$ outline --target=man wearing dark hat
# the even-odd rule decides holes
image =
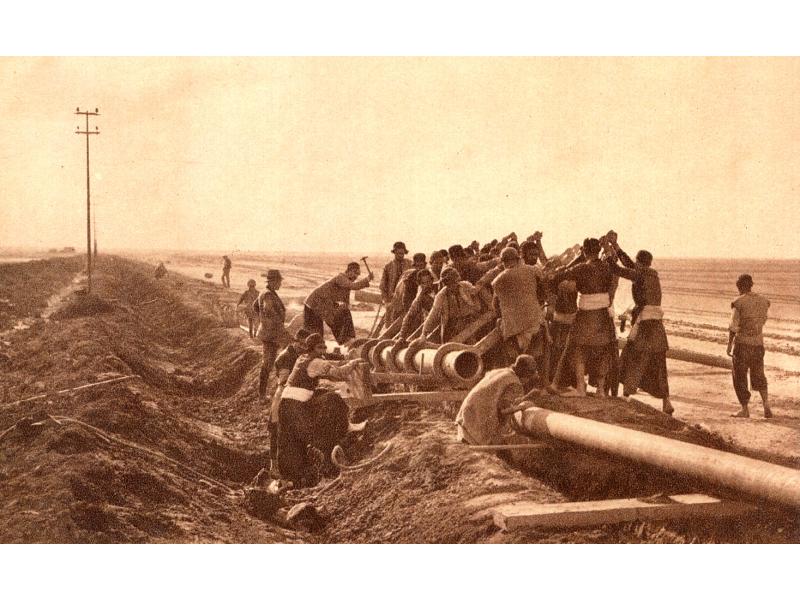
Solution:
[[[740,294],[731,304],[733,312],[730,326],[727,354],[732,357],[733,367],[732,373],[734,388],[742,409],[733,416],[746,418],[750,417],[748,405],[751,396],[747,380],[749,371],[751,389],[760,392],[763,404],[764,418],[771,418],[772,414],[768,397],[768,384],[764,371],[764,357],[763,328],[766,323],[770,300],[752,291],[753,280],[750,274],[742,274],[735,283]]]
[[[383,272],[379,288],[381,293],[383,302],[387,308],[386,311],[385,322],[389,324],[392,322],[391,303],[396,288],[404,271],[409,270],[412,266],[412,262],[404,257],[408,251],[403,241],[394,242],[392,252],[395,258],[384,266]]]
[[[531,356],[522,353],[516,359],[513,366],[491,370],[472,388],[462,403],[456,418],[458,440],[473,445],[489,445],[502,444],[504,433],[510,433],[510,415],[533,404],[522,400],[527,388],[531,387],[537,373],[536,360]]]
[[[326,347],[324,339],[317,333],[311,333],[304,342],[307,352],[297,359],[280,397],[277,460],[281,478],[293,482],[295,487],[315,483],[310,472],[312,464],[309,454],[309,447],[318,449],[327,460],[334,445],[344,437],[350,428],[347,405],[338,394],[318,387],[321,379],[344,380],[363,362],[359,359],[348,361],[331,361],[325,359]]]
[[[313,290],[305,300],[304,313],[304,329],[323,335],[324,324],[328,325],[338,343],[344,344],[355,337],[355,329],[349,307],[350,297],[350,291],[362,289],[368,287],[373,277],[372,272],[359,280],[360,266],[357,262],[350,262],[344,272],[330,279]]]
[[[584,240],[582,249],[584,260],[570,267],[557,269],[552,278],[552,285],[557,286],[564,280],[574,281],[578,294],[578,310],[570,331],[570,343],[574,348],[574,366],[578,396],[586,395],[586,386],[585,375],[588,367],[592,379],[597,382],[597,394],[605,397],[605,382],[612,364],[611,346],[615,341],[615,331],[610,309],[611,304],[610,293],[614,280],[614,274],[609,263],[599,258],[601,248],[600,241],[595,238],[588,238]]]
[[[470,323],[481,310],[481,304],[475,287],[467,281],[461,281],[458,271],[452,267],[445,267],[442,272],[441,279],[442,288],[436,295],[431,309],[423,325],[422,337],[427,337],[439,332],[439,340],[443,343],[448,341]]]
[[[291,339],[284,326],[286,312],[285,307],[277,293],[281,286],[282,277],[279,271],[275,269],[271,269],[266,272],[267,286],[253,304],[253,312],[260,321],[256,338],[262,342],[263,352],[262,365],[259,378],[259,400],[265,400],[269,377],[271,371],[280,347]]]

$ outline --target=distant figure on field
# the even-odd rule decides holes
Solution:
[[[256,282],[253,278],[248,281],[248,289],[244,292],[242,294],[237,304],[237,308],[243,304],[245,308],[245,312],[248,322],[249,337],[252,339],[255,335],[257,328],[256,314],[254,310],[253,306],[259,295],[259,294],[256,288]]]
[[[253,311],[259,319],[259,326],[256,336],[262,343],[263,350],[262,365],[259,378],[259,399],[265,402],[269,376],[274,364],[279,348],[291,338],[285,328],[284,324],[286,312],[285,307],[277,292],[281,288],[282,278],[280,271],[271,268],[266,274],[267,288],[256,300],[253,305]]]
[[[337,342],[342,345],[355,337],[355,330],[349,306],[351,290],[359,290],[367,287],[374,277],[372,273],[359,280],[360,266],[357,262],[350,262],[347,267],[345,272],[335,276],[319,286],[311,292],[305,300],[304,313],[304,328],[313,333],[318,333],[321,337],[324,332],[324,323],[329,326]]]
[[[156,279],[160,279],[166,276],[167,275],[167,271],[165,266],[163,262],[159,262],[159,263],[154,272],[154,276]]]
[[[533,403],[521,401],[525,391],[525,384],[529,384],[537,375],[536,359],[528,355],[522,354],[517,357],[513,366],[488,371],[481,380],[470,391],[462,403],[456,418],[458,440],[473,445],[493,445],[502,443],[504,433],[510,433],[510,415],[517,411],[530,407]]]
[[[224,288],[230,288],[230,273],[232,266],[232,264],[230,259],[227,255],[223,256],[223,260],[222,283]]]
[[[751,394],[748,388],[748,371],[750,378],[750,387],[761,394],[765,418],[771,418],[772,414],[768,397],[768,386],[764,371],[764,360],[763,327],[767,320],[767,315],[770,302],[767,298],[752,292],[753,280],[750,274],[743,274],[737,280],[736,284],[740,295],[731,304],[733,311],[729,332],[727,355],[732,356],[733,368],[732,373],[734,390],[742,407],[740,411],[733,416],[746,418],[750,416],[748,406]]]

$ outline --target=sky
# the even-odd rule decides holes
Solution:
[[[403,240],[412,252],[498,238],[513,230],[522,237],[541,229],[545,250],[554,253],[613,227],[625,249],[648,248],[655,256],[797,258],[800,213],[800,59],[675,58],[0,58],[0,246],[85,247],[86,202],[85,139],[73,132],[85,122],[74,114],[76,107],[101,110],[89,125],[102,133],[91,137],[91,185],[100,249],[302,252],[388,253],[394,241]]]

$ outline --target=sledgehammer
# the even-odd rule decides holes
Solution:
[[[361,256],[361,261],[364,262],[366,268],[369,275],[373,275],[372,274],[370,267],[368,265],[367,260],[368,256],[363,256],[362,258]]]

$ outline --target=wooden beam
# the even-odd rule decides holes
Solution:
[[[437,403],[447,401],[463,401],[469,390],[455,390],[451,391],[412,392],[403,392],[380,394],[372,394],[371,403],[376,404],[385,401],[413,401],[425,403]]]
[[[370,378],[373,383],[399,383],[413,385],[442,385],[443,381],[431,375],[419,375],[415,373],[402,372],[404,373],[384,372],[379,371],[370,373]]]
[[[566,528],[585,527],[639,520],[666,520],[703,517],[731,517],[755,510],[754,506],[743,503],[724,500],[701,494],[681,494],[655,501],[635,498],[553,504],[540,504],[532,502],[517,502],[496,507],[492,512],[495,524],[504,530],[511,531],[537,527],[548,528]]]

